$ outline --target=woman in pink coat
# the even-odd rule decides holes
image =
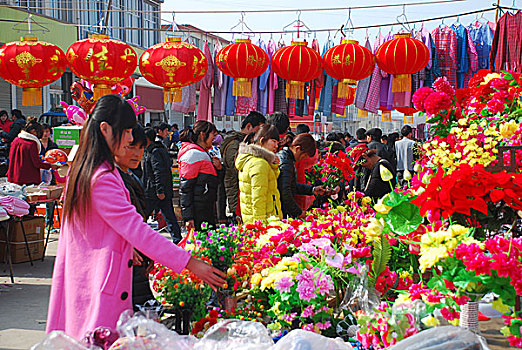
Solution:
[[[83,129],[79,148],[69,174],[63,211],[64,219],[54,268],[47,324],[47,332],[62,330],[70,336],[80,339],[88,332],[99,326],[114,328],[121,313],[132,308],[131,304],[133,251],[134,247],[156,261],[179,273],[184,268],[189,269],[213,288],[224,284],[224,273],[195,258],[150,228],[142,219],[130,202],[129,194],[114,164],[114,157],[123,154],[126,146],[132,141],[132,129],[137,121],[132,107],[115,94],[101,97]]]

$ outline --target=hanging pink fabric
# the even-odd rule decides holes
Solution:
[[[324,84],[325,78],[324,74],[320,74],[315,80],[311,81],[309,91],[308,115],[312,117],[315,115],[315,110],[316,98],[320,96],[320,91]],[[320,55],[320,46],[318,40],[314,38],[311,48],[318,52]]]
[[[213,121],[212,115],[211,90],[213,82],[213,78],[214,74],[213,69],[213,63],[212,54],[208,45],[208,41],[205,41],[204,49],[204,53],[206,57],[208,65],[208,69],[206,74],[201,81],[200,88],[200,92],[198,108],[197,116],[197,120],[205,120],[211,122]]]
[[[267,113],[270,114],[274,113],[275,92],[278,87],[278,80],[277,76],[273,70],[271,63],[269,67],[270,73],[268,80],[268,100]],[[271,61],[272,56],[277,50],[277,46],[274,40],[270,39],[267,45],[267,53]]]
[[[171,110],[186,114],[196,111],[196,84],[192,84],[182,88],[182,102],[174,103],[171,104]],[[188,39],[186,42],[188,43]]]

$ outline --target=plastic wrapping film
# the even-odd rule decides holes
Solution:
[[[231,350],[267,350],[274,345],[274,343],[268,332],[267,328],[260,323],[256,322],[235,320],[224,320],[211,327],[194,347],[197,350],[220,350],[224,349]]]
[[[53,331],[46,336],[42,342],[33,346],[30,350],[82,350],[97,350],[101,348],[95,347],[91,347],[89,348],[84,346],[78,341],[71,337],[66,335],[63,331]]]
[[[290,332],[273,346],[272,350],[353,350],[353,347],[339,338],[327,338],[316,333],[298,329]]]
[[[469,331],[459,327],[449,326],[442,326],[429,329],[403,340],[393,346],[388,350],[490,350],[484,339]]]

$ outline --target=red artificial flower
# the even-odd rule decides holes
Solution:
[[[445,93],[436,91],[428,96],[424,101],[424,106],[425,110],[428,115],[436,115],[441,111],[449,109],[451,106],[451,97]]]
[[[433,84],[433,88],[438,92],[442,92],[446,94],[451,97],[455,95],[455,90],[446,77],[440,77],[435,80]]]

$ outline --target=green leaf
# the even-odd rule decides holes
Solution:
[[[390,210],[385,220],[387,224],[393,232],[399,235],[406,235],[416,230],[422,222],[422,218],[419,211],[419,208],[415,205],[407,201],[395,207]]]
[[[382,236],[380,238],[375,240],[373,244],[374,248],[373,253],[373,257],[374,259],[372,265],[373,276],[369,276],[369,286],[374,286],[376,282],[377,277],[383,272],[391,259],[392,251],[389,241],[386,237]]]
[[[409,199],[407,195],[404,195],[400,193],[393,191],[386,195],[383,200],[384,204],[391,207],[395,207],[399,205],[404,202],[408,201]]]

